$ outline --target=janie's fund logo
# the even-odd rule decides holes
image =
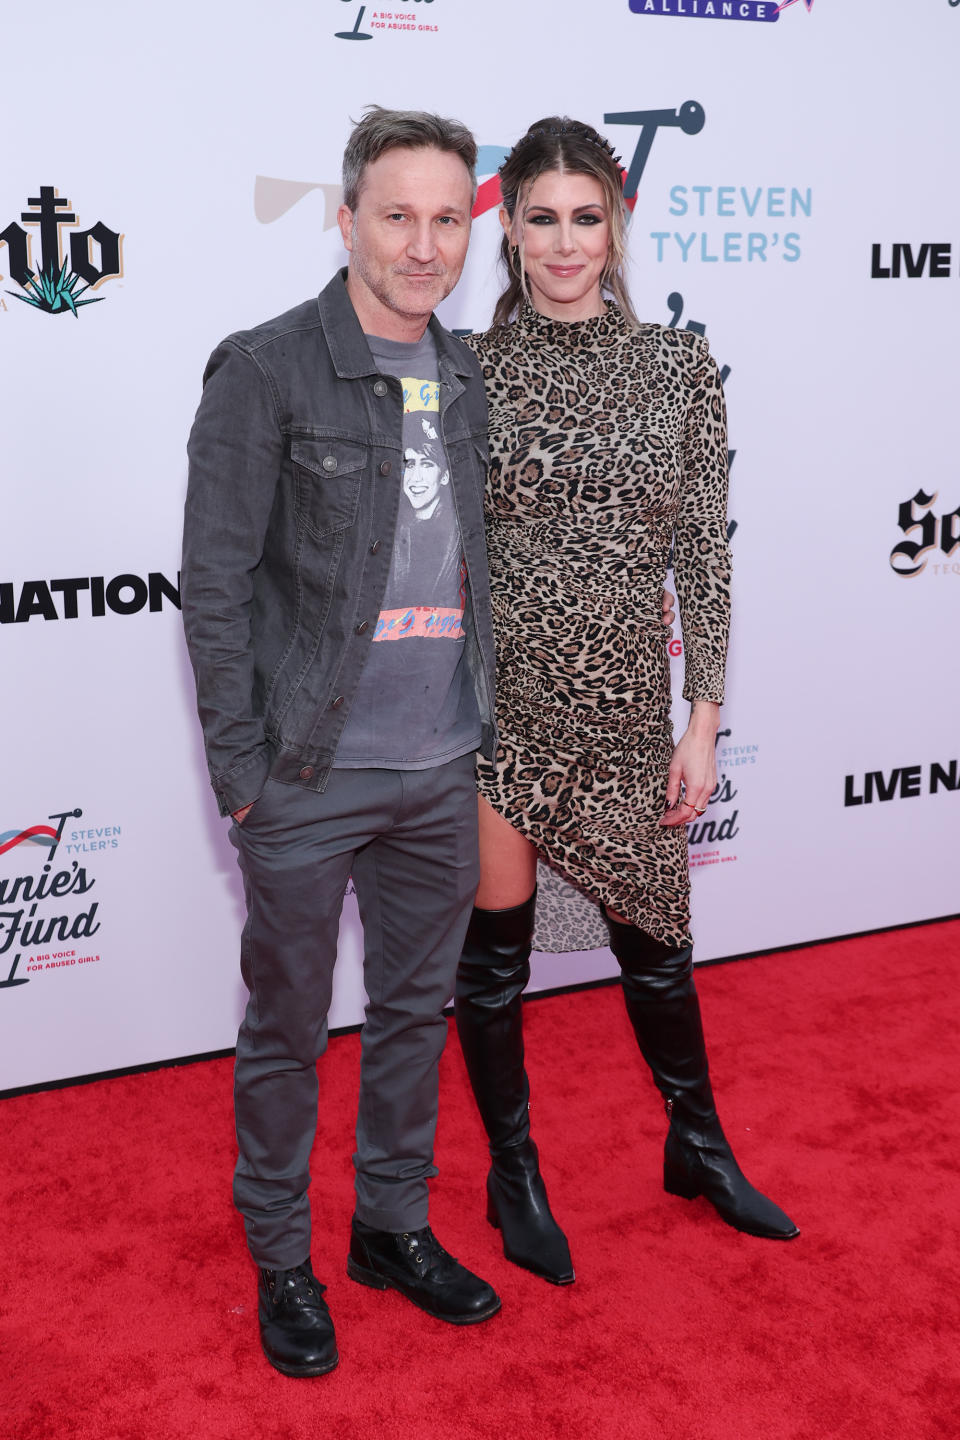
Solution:
[[[708,802],[708,814],[687,826],[691,869],[723,863],[735,862],[738,858],[735,849],[726,847],[740,832],[740,809],[732,804],[737,798],[744,772],[742,768],[758,765],[759,745],[753,743],[737,745],[730,743],[732,731],[727,728],[718,732],[716,742],[717,782]]]
[[[98,901],[88,898],[97,881],[87,869],[86,853],[116,847],[120,826],[65,831],[68,820],[78,820],[83,813],[80,807],[50,815],[42,822],[0,832],[0,861],[5,872],[11,863],[19,873],[0,873],[0,992],[27,984],[33,974],[99,963],[101,954],[91,952],[85,943],[99,931]],[[22,959],[27,974],[17,974]],[[36,857],[44,861],[37,874]]]
[[[49,314],[71,313],[78,319],[78,308],[103,300],[103,296],[84,296],[104,281],[122,274],[122,236],[99,221],[85,229],[79,229],[79,218],[70,208],[70,200],[60,198],[53,186],[40,186],[38,195],[27,199],[28,209],[20,214],[21,225],[14,220],[0,232],[0,245],[7,245],[10,276],[26,293],[5,292],[36,309]],[[33,229],[23,227],[37,227],[39,234],[39,266],[33,254]],[[60,235],[63,229],[72,230],[68,237]]]

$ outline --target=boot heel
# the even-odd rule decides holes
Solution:
[[[491,1196],[488,1193],[487,1200],[486,1217],[489,1224],[495,1229],[499,1230],[502,1229],[500,1219]]]
[[[687,1172],[672,1166],[665,1165],[663,1182],[665,1191],[669,1194],[692,1200],[698,1197],[703,1193],[702,1188]]]
[[[374,1272],[360,1265],[352,1256],[348,1254],[347,1261],[347,1273],[350,1278],[359,1283],[380,1290],[385,1290],[389,1288],[388,1282]]]

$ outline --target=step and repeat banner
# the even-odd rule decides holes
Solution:
[[[0,561],[4,765],[0,801],[0,1090],[222,1049],[233,1044],[244,998],[236,961],[243,906],[233,852],[208,785],[180,624],[178,572],[186,442],[208,353],[225,333],[260,322],[317,292],[344,258],[335,222],[344,139],[367,102],[458,115],[479,137],[481,180],[467,271],[440,313],[451,328],[484,329],[497,291],[497,167],[512,142],[539,116],[564,111],[603,129],[624,159],[632,291],[641,317],[706,333],[724,376],[730,416],[731,510],[736,609],[714,798],[690,833],[698,959],[727,957],[957,912],[955,837],[960,791],[956,642],[960,595],[960,462],[955,434],[960,298],[960,201],[956,107],[960,3],[948,0],[484,0],[303,0],[171,2],[157,10],[93,0],[79,25],[70,5],[51,0],[44,29],[61,37],[51,69],[32,45],[6,75],[7,138],[0,177],[0,332],[4,474]],[[362,1019],[361,941],[353,896],[347,895],[332,1025]],[[611,955],[536,956],[535,987],[543,989],[615,972]],[[671,642],[679,691],[683,637]]]

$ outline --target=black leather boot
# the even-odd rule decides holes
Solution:
[[[664,1150],[664,1187],[669,1193],[691,1199],[704,1195],[728,1224],[751,1235],[785,1240],[795,1238],[800,1231],[788,1216],[747,1181],[737,1163],[718,1119],[711,1087],[699,1005],[693,976],[692,947],[674,949],[636,927],[606,919],[612,950],[621,967],[626,1007],[641,1051],[664,1098],[670,1124]]]
[[[285,1375],[296,1377],[322,1376],[335,1368],[339,1359],[331,1316],[323,1297],[326,1287],[316,1281],[309,1257],[301,1265],[285,1270],[259,1269],[258,1310],[262,1349],[271,1364]]]
[[[567,1240],[551,1214],[535,1145],[529,1134],[529,1085],[524,1066],[521,996],[530,976],[529,957],[531,951],[536,894],[517,907],[493,911],[474,908],[457,974],[455,994],[455,1015],[460,1042],[476,1101],[489,1139],[492,1165],[487,1178],[488,1220],[502,1232],[505,1258],[556,1285],[569,1284],[575,1279]]]
[[[455,1324],[464,1325],[482,1322],[501,1309],[500,1298],[488,1283],[468,1270],[439,1243],[429,1226],[410,1232],[388,1232],[368,1226],[353,1216],[347,1274],[357,1282],[381,1290],[393,1288],[431,1316]]]

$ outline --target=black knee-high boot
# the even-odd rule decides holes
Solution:
[[[676,950],[635,927],[606,918],[612,950],[621,967],[626,1008],[641,1051],[664,1098],[670,1124],[664,1151],[664,1188],[670,1193],[691,1199],[703,1194],[728,1224],[744,1232],[765,1238],[792,1239],[800,1232],[790,1218],[744,1178],[721,1127],[712,1094],[698,998],[694,982],[691,946]]]
[[[529,1085],[524,1066],[521,996],[531,974],[529,965],[535,908],[535,895],[522,905],[493,911],[474,908],[456,977],[455,1014],[460,1042],[474,1094],[489,1140],[492,1165],[487,1178],[488,1220],[502,1232],[505,1257],[556,1285],[570,1284],[575,1278],[567,1240],[552,1216],[539,1166],[537,1149],[529,1134]]]

